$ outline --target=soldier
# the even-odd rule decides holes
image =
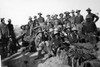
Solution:
[[[9,19],[8,22],[7,26],[9,31],[9,36],[13,37],[14,35],[15,37],[14,32],[14,28],[12,22],[11,24],[11,19]]]
[[[96,43],[97,43],[96,36],[95,37],[95,32],[97,32],[97,28],[95,24],[95,22],[93,22],[92,18],[89,14],[86,18],[86,21],[82,29],[83,34],[87,34],[89,42],[94,46],[95,50],[98,50]]]
[[[17,52],[17,46],[18,46],[19,49],[20,47],[20,46],[16,38],[16,36],[14,30],[13,24],[10,22],[12,22],[11,19],[8,19],[8,24],[7,25],[9,33],[9,36],[11,41],[9,45],[12,46],[9,48],[13,49],[12,52],[14,51]],[[16,44],[17,44],[17,45],[16,45]]]
[[[29,22],[28,23],[30,35],[32,35],[32,33],[33,23],[34,23],[31,16],[29,18]]]
[[[54,24],[55,24],[59,25],[59,21],[58,16],[56,13],[54,16]]]
[[[96,23],[99,19],[99,17],[95,14],[90,12],[92,11],[89,7],[86,11],[89,13],[85,16],[88,17],[86,16],[91,16],[91,18],[92,22]]]
[[[67,11],[63,13],[65,14],[64,20],[64,24],[66,24],[66,25],[71,27],[71,22],[70,21],[71,15],[70,17],[70,12]]]
[[[77,15],[76,15],[75,19],[75,23],[78,31],[78,34],[81,35],[81,30],[82,26],[81,22],[82,23],[84,19],[82,15],[80,14],[81,10],[76,10]]]
[[[33,27],[34,27],[38,26],[35,24],[39,24],[38,21],[37,16],[34,16],[34,21],[33,19],[34,24],[33,22]]]
[[[31,16],[29,16],[29,23],[28,21],[29,28],[33,23],[33,21]]]
[[[5,18],[1,18],[0,30],[2,43],[3,51],[3,52],[7,50],[8,38],[8,29],[6,24],[5,23]]]
[[[46,22],[46,23],[50,23],[51,21],[51,16],[49,15],[45,16],[47,17]]]
[[[92,20],[92,17],[88,15],[86,18],[86,21],[83,28],[84,33],[93,33],[97,31],[96,25],[95,24]]]
[[[60,13],[59,15],[60,19],[59,17],[60,23],[60,25],[63,25],[64,21],[64,17],[63,13]]]
[[[39,26],[39,23],[37,19],[37,16],[34,16],[33,24],[31,26],[30,30],[31,36],[34,36],[36,34],[36,30],[33,29]]]
[[[75,17],[75,11],[73,9],[71,12],[72,15],[70,20],[71,22],[71,27],[75,27],[75,19],[76,15]]]
[[[65,21],[69,20],[70,17],[71,19],[70,12],[66,11],[65,13],[64,11],[65,17],[64,16],[65,20]]]
[[[47,17],[45,25],[45,29],[48,30],[49,30],[51,22],[51,16],[49,15],[47,15]]]
[[[55,57],[57,55],[57,51],[60,46],[61,46],[61,42],[60,33],[56,32],[54,32],[53,43],[52,48],[53,46],[53,50]]]
[[[38,13],[39,16],[38,21],[41,26],[43,26],[45,21],[46,20],[42,17],[42,13]]]

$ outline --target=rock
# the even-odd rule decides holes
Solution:
[[[48,59],[43,63],[41,63],[37,66],[40,67],[71,67],[66,64],[67,63],[66,60],[68,59],[65,59],[61,60],[60,57],[52,57]]]

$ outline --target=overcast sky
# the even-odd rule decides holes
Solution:
[[[92,9],[92,12],[96,14],[96,13],[100,13],[100,9],[99,5],[100,7],[99,3],[100,5],[100,0],[0,0],[0,18],[3,17],[7,18],[6,19],[6,22],[8,18],[11,18],[12,19],[12,23],[15,25],[19,25],[26,24],[28,21],[28,17],[31,16],[33,17],[35,15],[39,16],[37,14],[38,12],[42,12],[44,17],[46,16],[44,15],[51,14],[55,14],[55,13],[57,14],[62,13],[66,11],[71,11],[72,9],[74,10],[79,9],[81,10],[81,14],[85,16],[83,17],[85,17],[87,13],[86,10],[88,7]],[[100,23],[98,20],[97,25],[98,26],[100,27]]]

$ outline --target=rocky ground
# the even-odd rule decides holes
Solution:
[[[25,52],[27,53],[21,53],[17,54],[14,56],[10,58],[8,57],[10,59],[5,60],[5,59],[2,60],[2,64],[5,66],[10,67],[71,67],[67,65],[67,62],[66,58],[62,59],[61,60],[58,56],[56,57],[52,57],[46,60],[43,59],[44,56],[39,59],[35,60],[36,56],[37,58],[37,53],[31,53]],[[97,51],[98,59],[100,58],[100,49]],[[100,47],[100,43],[100,41],[97,45],[99,49]],[[88,46],[85,47],[93,48],[92,47],[88,45]],[[86,45],[85,43],[84,45]]]

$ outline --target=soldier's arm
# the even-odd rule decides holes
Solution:
[[[81,15],[82,19],[81,17],[81,24],[84,20],[84,17],[82,16]]]
[[[45,22],[45,19],[43,17],[43,22]]]
[[[8,36],[8,38],[10,34],[9,31],[8,26],[6,26]]]
[[[94,14],[94,17],[97,18],[93,21],[96,23],[99,19],[99,17],[98,16]]]

